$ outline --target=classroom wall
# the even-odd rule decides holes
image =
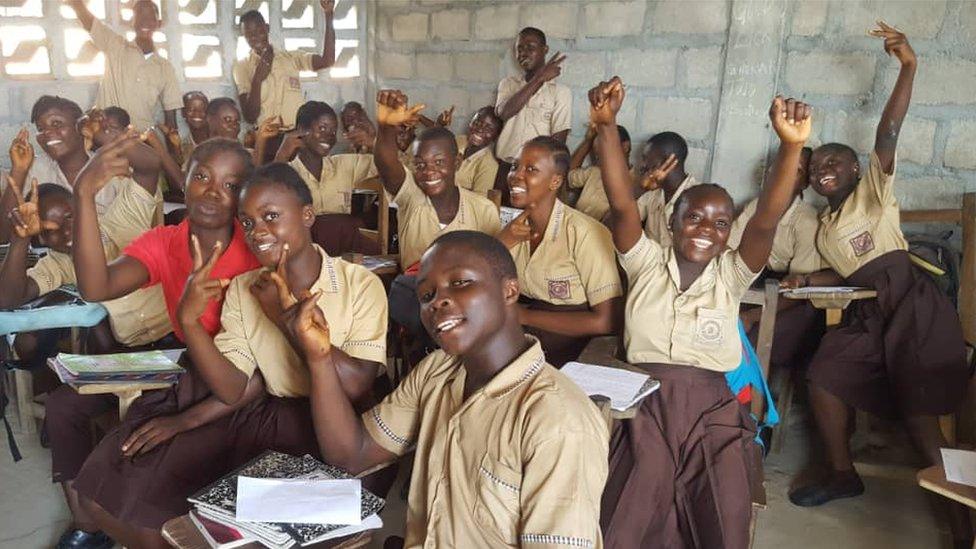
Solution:
[[[493,102],[498,80],[517,70],[511,55],[516,30],[529,24],[544,29],[550,38],[550,50],[568,54],[560,81],[574,90],[572,145],[583,135],[587,118],[585,91],[598,80],[618,73],[628,85],[628,96],[620,120],[637,140],[669,128],[683,133],[690,143],[689,171],[697,177],[727,185],[737,201],[755,195],[768,151],[775,144],[764,115],[774,90],[804,98],[818,107],[813,142],[845,141],[866,156],[873,143],[874,128],[899,68],[897,62],[884,54],[880,41],[865,35],[879,17],[907,32],[920,59],[913,104],[901,135],[898,194],[904,208],[959,206],[959,194],[976,188],[976,2],[966,0],[839,0],[831,1],[755,0],[543,1],[525,2],[421,0],[385,0],[369,4],[370,64],[368,95],[383,87],[397,87],[429,106],[428,115],[453,104],[456,108],[454,130],[462,130],[474,109]]]

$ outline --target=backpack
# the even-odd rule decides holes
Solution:
[[[958,306],[958,294],[960,287],[960,268],[961,254],[951,242],[953,231],[946,231],[937,235],[923,234],[916,234],[906,235],[909,246],[912,261],[931,277],[936,284],[949,298],[954,306]]]

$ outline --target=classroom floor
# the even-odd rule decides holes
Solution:
[[[760,512],[754,547],[758,549],[778,549],[784,547],[838,549],[908,549],[949,547],[948,534],[936,518],[926,494],[905,474],[891,474],[868,466],[861,469],[867,489],[863,497],[834,502],[817,509],[801,509],[790,504],[786,497],[789,484],[794,474],[802,469],[811,450],[806,443],[810,427],[801,402],[792,414],[789,435],[785,450],[768,458],[766,463],[768,507]],[[0,442],[0,549],[29,549],[51,547],[69,523],[68,513],[59,488],[50,482],[50,453],[39,445],[36,437],[17,433],[16,438],[25,459],[14,465],[5,443]],[[858,456],[866,461],[889,463],[909,463],[915,458],[908,449],[908,443],[895,426],[889,426],[888,431],[858,441]],[[383,516],[386,525],[370,547],[379,549],[387,535],[401,535],[406,505],[399,498],[402,478],[391,491]]]

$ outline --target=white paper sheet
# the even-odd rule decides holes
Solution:
[[[781,289],[781,293],[787,293],[795,295],[812,295],[824,293],[847,293],[865,289],[860,287],[838,286],[808,286],[794,289]]]
[[[361,521],[361,482],[357,479],[329,480],[263,479],[240,476],[238,480],[236,508],[236,519],[242,521],[300,523],[340,525],[359,525]]]
[[[941,451],[943,459],[946,478],[949,482],[954,482],[971,486],[976,486],[976,452],[972,451],[954,449],[942,448]]]
[[[574,362],[569,362],[563,366],[560,371],[572,380],[589,396],[599,395],[608,397],[611,401],[611,406],[614,410],[623,411],[631,407],[642,398],[655,391],[661,385],[655,380],[651,380],[648,375],[617,368]]]

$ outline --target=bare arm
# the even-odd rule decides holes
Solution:
[[[160,172],[163,168],[162,155],[168,156],[163,146],[161,155],[150,146],[144,143],[136,143],[127,150],[127,156],[129,164],[132,169],[132,178],[151,195],[155,196],[158,185]],[[150,130],[154,137],[156,132]]]
[[[34,161],[34,150],[29,140],[29,133],[26,126],[20,129],[11,144],[9,151],[12,166],[8,178],[7,185],[0,197],[0,212],[9,212],[20,204],[23,198],[20,189],[25,188],[27,176]],[[10,219],[5,215],[0,215],[0,243],[5,243],[10,241],[12,234],[12,227]]]
[[[890,55],[896,56],[901,64],[901,68],[890,97],[883,111],[876,133],[875,152],[885,173],[889,174],[893,173],[896,147],[902,124],[909,108],[917,65],[916,56],[905,35],[882,21],[878,21],[879,28],[871,31],[871,35],[884,38],[885,51]]]
[[[313,56],[312,61],[312,66],[313,70],[318,71],[335,65],[335,39],[334,18],[335,0],[322,0],[321,5],[323,9],[325,21],[325,33],[323,41],[323,49],[322,54]]]
[[[164,110],[164,124],[170,128],[177,128],[177,109]]]
[[[8,309],[18,307],[39,296],[39,288],[34,280],[26,276],[27,266],[27,259],[29,248],[29,239],[13,235],[6,257],[0,267],[0,287],[4,288],[4,292],[0,292],[0,309]]]
[[[419,114],[425,105],[417,105],[408,108],[408,97],[399,90],[381,90],[377,95],[377,111],[378,133],[374,150],[374,160],[381,180],[387,192],[394,196],[398,193],[406,177],[406,172],[398,158],[396,140],[399,126],[403,124],[418,124]]]
[[[522,308],[520,312],[520,320],[523,325],[562,335],[576,337],[598,336],[612,334],[618,332],[622,324],[623,302],[622,298],[616,297],[591,306],[589,311],[558,311],[534,310]]]
[[[85,0],[69,0],[67,3],[75,12],[81,24],[86,31],[91,31],[92,25],[95,18],[93,14],[88,9],[84,1]]]
[[[572,153],[570,164],[570,170],[580,168],[587,157],[591,152],[596,135],[596,129],[593,125],[587,127],[587,131],[585,137]]]
[[[546,82],[559,76],[561,72],[560,64],[567,58],[557,51],[550,59],[535,75],[502,105],[496,109],[498,116],[504,121],[506,121],[514,116],[523,109],[531,98]]]

